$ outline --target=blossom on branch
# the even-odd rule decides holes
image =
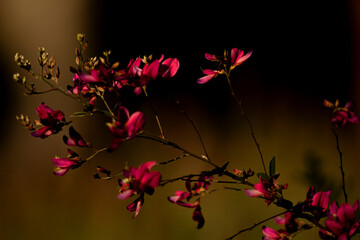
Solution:
[[[87,147],[91,148],[91,144],[85,141],[81,135],[71,126],[69,129],[69,135],[70,137],[65,136],[64,134],[63,139],[63,140],[66,145],[73,146],[83,147]]]
[[[360,122],[358,117],[352,110],[354,103],[350,101],[349,103],[348,101],[344,107],[339,107],[339,102],[337,99],[335,103],[332,103],[325,99],[323,102],[324,106],[328,107],[333,109],[333,115],[332,120],[331,120],[333,124],[339,127],[341,127],[345,125],[349,122],[350,123],[358,124]]]
[[[255,184],[253,189],[245,189],[244,191],[248,196],[253,197],[260,197],[264,198],[267,205],[270,205],[273,201],[282,199],[282,190],[288,188],[288,184],[282,185],[279,184],[275,179],[276,178],[272,178],[269,180],[263,180],[260,174],[259,178],[260,182]]]
[[[195,208],[193,215],[193,220],[197,222],[197,228],[199,229],[203,227],[205,220],[202,214],[200,204],[200,197],[198,197],[194,203],[189,203],[190,199],[196,196],[203,196],[210,185],[212,181],[212,176],[205,173],[207,172],[203,172],[199,177],[197,182],[191,185],[192,179],[191,181],[192,176],[187,177],[185,184],[187,192],[183,191],[176,191],[174,196],[168,197],[169,201],[183,207],[191,208]]]
[[[161,176],[160,172],[156,171],[150,172],[150,169],[156,164],[155,160],[141,164],[138,168],[132,167],[128,169],[124,169],[123,172],[125,178],[119,181],[120,188],[119,193],[117,197],[122,200],[127,199],[134,195],[139,195],[139,197],[133,202],[127,206],[128,212],[135,212],[133,219],[137,216],[144,202],[144,197],[145,193],[151,196],[154,192],[155,188],[159,186],[161,181]]]
[[[359,202],[357,199],[353,205],[346,203],[339,206],[337,202],[333,202],[330,206],[328,214],[328,220],[325,221],[326,230],[321,229],[319,233],[321,239],[330,240],[334,239],[343,240],[347,240],[351,238],[358,230],[360,225],[356,218],[356,214],[359,208]]]
[[[108,151],[113,151],[125,140],[134,138],[138,132],[142,130],[145,123],[145,115],[138,111],[130,115],[129,111],[126,107],[120,106],[118,112],[117,116],[117,120],[106,124],[108,126],[114,137]]]
[[[68,150],[68,157],[66,158],[60,158],[56,157],[52,158],[52,161],[56,167],[53,173],[57,176],[62,176],[66,174],[70,169],[74,169],[79,167],[86,161],[82,161],[77,153],[69,149]]]
[[[59,110],[54,111],[54,110],[49,107],[44,103],[43,103],[35,109],[40,119],[39,122],[43,127],[31,133],[31,135],[35,137],[39,137],[43,139],[62,130],[62,127],[67,124],[65,120],[65,116],[63,112]]]
[[[234,68],[235,68],[240,65],[244,62],[252,55],[252,51],[249,51],[249,52],[245,54],[243,50],[237,48],[233,48],[233,50],[232,48],[229,54],[229,52],[225,50],[224,53],[224,57],[207,53],[205,53],[205,58],[210,61],[214,62],[218,62],[218,67],[216,70],[208,69],[203,70],[203,74],[205,74],[205,76],[198,79],[197,78],[197,83],[202,84],[206,83],[212,79],[217,77],[220,74],[227,74],[228,77],[230,73]]]

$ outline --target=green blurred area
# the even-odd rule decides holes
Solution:
[[[71,83],[72,76],[67,70],[69,65],[74,65],[75,33],[86,32],[90,42],[89,54],[99,54],[98,46],[102,40],[96,27],[97,2],[93,1],[64,1],[60,4],[54,1],[25,1],[17,0],[0,3],[2,37],[1,43],[2,82],[6,91],[3,107],[0,182],[0,239],[155,239],[223,239],[266,218],[283,211],[272,204],[268,208],[263,200],[250,198],[242,191],[224,190],[220,184],[213,184],[209,190],[216,190],[201,199],[202,210],[206,221],[204,228],[199,231],[191,218],[192,210],[169,203],[167,197],[173,195],[176,190],[185,190],[184,182],[177,182],[156,189],[153,196],[146,196],[144,205],[136,220],[125,210],[131,199],[121,201],[116,198],[118,188],[116,180],[105,181],[93,179],[97,164],[110,169],[115,173],[120,172],[125,165],[136,166],[145,161],[167,161],[183,154],[177,150],[145,139],[135,139],[120,146],[113,154],[103,153],[90,163],[69,172],[63,177],[57,177],[52,174],[53,165],[51,159],[55,155],[64,156],[68,153],[62,142],[62,132],[45,140],[35,139],[15,121],[15,116],[24,113],[36,120],[35,107],[44,101],[53,108],[63,110],[67,116],[80,108],[77,104],[57,93],[44,96],[23,96],[23,89],[11,80],[13,73],[19,71],[12,62],[13,54],[18,51],[28,57],[35,67],[38,46],[45,46],[51,55],[55,55],[62,72],[63,86]],[[308,187],[313,184],[318,190],[332,190],[331,200],[343,201],[338,155],[335,141],[330,130],[330,111],[323,106],[320,97],[327,94],[313,95],[311,91],[284,86],[270,87],[271,83],[265,83],[256,59],[244,66],[233,77],[236,92],[240,94],[266,161],[276,156],[277,170],[280,174],[279,183],[289,183],[289,189],[284,192],[284,197],[295,202],[305,200]],[[226,85],[219,78],[207,86],[195,86],[187,92],[185,86],[176,92],[182,103],[182,107],[191,117],[201,133],[210,156],[219,166],[230,160],[228,169],[243,168],[262,172],[260,158],[248,128],[227,91]],[[175,105],[175,100],[157,92],[156,85],[149,87],[149,93],[154,92],[153,103],[159,113],[167,137],[187,149],[198,154],[204,154],[194,129]],[[349,126],[339,131],[350,204],[358,198],[360,188],[356,182],[359,169],[359,126]],[[85,138],[100,149],[110,143],[111,135],[104,124],[104,117],[84,120],[74,119],[73,124]],[[164,179],[211,169],[194,158],[185,158],[174,163],[155,168],[162,173]],[[351,79],[345,83],[347,90],[341,97],[359,101],[358,44],[349,44],[353,47]],[[146,130],[157,133],[156,122],[147,101],[137,103],[147,117]],[[262,234],[260,225],[252,231],[243,234],[236,239],[261,239]],[[318,228],[299,234],[296,239],[313,239],[317,237]],[[352,19],[353,39],[358,39],[357,19]],[[162,83],[161,89],[181,83],[181,78],[170,84]],[[360,10],[355,8],[348,12],[350,17]],[[191,76],[194,80],[202,74],[200,70]],[[349,7],[360,5],[348,0]],[[272,220],[267,225],[278,228]],[[181,67],[187,67],[186,63],[181,62]],[[212,95],[216,89],[220,95]],[[199,59],[199,66],[205,62]],[[256,184],[255,177],[250,180]]]

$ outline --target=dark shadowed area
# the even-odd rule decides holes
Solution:
[[[284,192],[285,197],[295,202],[305,200],[308,187],[313,184],[319,190],[332,190],[331,200],[343,201],[339,163],[335,141],[330,129],[330,111],[321,104],[324,98],[334,102],[338,98],[343,106],[349,99],[360,103],[360,5],[356,0],[340,1],[311,1],[272,3],[258,3],[221,1],[190,5],[182,2],[154,3],[111,1],[40,1],[13,0],[0,2],[0,55],[2,90],[0,96],[1,115],[0,122],[1,163],[0,174],[0,239],[223,239],[268,217],[283,211],[272,204],[268,208],[261,199],[251,199],[242,191],[223,190],[221,185],[214,185],[212,189],[219,189],[201,199],[202,210],[206,221],[204,228],[198,231],[191,217],[192,211],[168,202],[167,197],[173,195],[175,191],[185,189],[184,182],[177,182],[155,190],[154,195],[145,199],[145,204],[135,220],[125,208],[132,200],[117,200],[118,185],[116,180],[102,181],[93,179],[98,164],[119,173],[125,165],[136,166],[145,161],[167,161],[183,154],[177,150],[145,139],[135,139],[122,144],[113,154],[103,153],[98,155],[95,160],[61,177],[53,176],[51,157],[67,155],[67,147],[62,142],[63,132],[43,140],[32,137],[16,120],[15,116],[24,113],[36,120],[35,108],[43,101],[54,109],[60,109],[68,116],[82,106],[58,93],[25,97],[20,85],[12,81],[12,75],[17,72],[24,74],[13,61],[15,52],[23,54],[36,67],[38,47],[42,46],[54,56],[61,70],[61,83],[64,87],[73,81],[68,67],[75,65],[76,32],[84,32],[89,40],[88,56],[100,55],[105,50],[112,50],[111,60],[120,62],[120,66],[126,66],[131,58],[152,54],[156,57],[177,57],[181,67],[173,79],[154,81],[148,85],[148,92],[163,124],[166,137],[195,153],[203,154],[201,144],[193,128],[181,111],[185,110],[195,123],[214,162],[220,166],[230,160],[229,168],[262,170],[260,158],[248,128],[231,96],[225,79],[220,76],[204,85],[197,84],[195,80],[203,75],[201,70],[211,67],[204,57],[205,52],[221,55],[225,49],[238,48],[253,52],[251,58],[231,73],[235,91],[242,100],[266,161],[276,156],[280,183],[289,183],[289,189]],[[344,164],[350,204],[359,198],[359,187],[356,180],[359,167],[359,126],[349,125],[339,131],[340,142],[344,155]],[[73,119],[73,124],[87,140],[100,148],[108,146],[111,141],[111,135],[104,123],[109,120],[101,116],[85,119]],[[155,167],[165,179],[210,169],[206,164],[191,158],[185,158],[174,163]],[[132,111],[138,108],[147,116],[146,130],[158,134],[156,122],[148,102],[141,96],[130,103]],[[261,239],[261,226],[242,235],[237,239]],[[296,239],[315,239],[318,235],[318,228],[297,235]],[[268,226],[277,227],[273,221],[268,221]],[[38,89],[47,89],[39,82]],[[360,112],[359,104],[353,110]]]

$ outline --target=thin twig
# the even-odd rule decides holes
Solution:
[[[227,176],[235,180],[237,180],[243,184],[253,187],[255,185],[238,176],[219,166],[205,158],[201,156],[195,154],[185,149],[177,144],[166,139],[160,138],[156,136],[152,135],[148,133],[145,136],[144,131],[140,134],[136,136],[138,137],[155,141],[165,145],[170,146],[174,148],[183,152],[183,153],[202,161],[210,165],[216,169],[218,170],[222,170],[222,174]]]
[[[237,236],[244,232],[249,231],[250,231],[259,225],[264,223],[274,218],[282,215],[290,211],[288,210],[283,212],[282,212],[278,214],[274,215],[259,222],[255,223],[251,226],[247,228],[241,230],[232,236],[228,238],[225,239],[227,240],[231,240],[235,238]]]
[[[261,150],[260,145],[257,140],[255,136],[254,130],[250,120],[244,110],[242,104],[241,100],[239,99],[235,93],[230,79],[229,74],[226,74],[227,80],[230,90],[231,94],[236,102],[240,110],[241,115],[242,115],[248,124],[249,128],[250,128],[251,134],[258,151],[259,152],[263,168],[266,175],[267,175],[267,171],[264,160],[263,155]]]
[[[188,112],[183,111],[182,112],[187,119],[190,123],[194,129],[200,141],[206,157],[209,161],[211,161],[208,153],[203,140],[201,135],[194,122],[187,113]]]
[[[153,112],[155,116],[156,121],[159,129],[161,138],[165,139],[163,128],[162,128],[158,114],[152,103],[148,94],[146,90],[146,86],[143,86],[142,88],[147,99]]]
[[[342,177],[342,187],[345,200],[346,204],[348,202],[348,198],[345,185],[345,173],[343,167],[343,154],[340,148],[339,139],[339,137],[334,128],[335,127],[331,127],[331,129],[335,138],[336,142],[336,145],[339,156],[340,164],[340,169]]]
[[[169,160],[167,161],[159,162],[158,165],[165,165],[172,162],[176,161],[189,156],[188,154],[184,154],[182,155],[177,157]]]

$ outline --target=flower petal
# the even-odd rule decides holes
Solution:
[[[146,120],[145,115],[141,112],[137,111],[131,115],[129,119],[126,123],[125,128],[126,128],[130,139],[134,137],[138,132],[142,130]]]

